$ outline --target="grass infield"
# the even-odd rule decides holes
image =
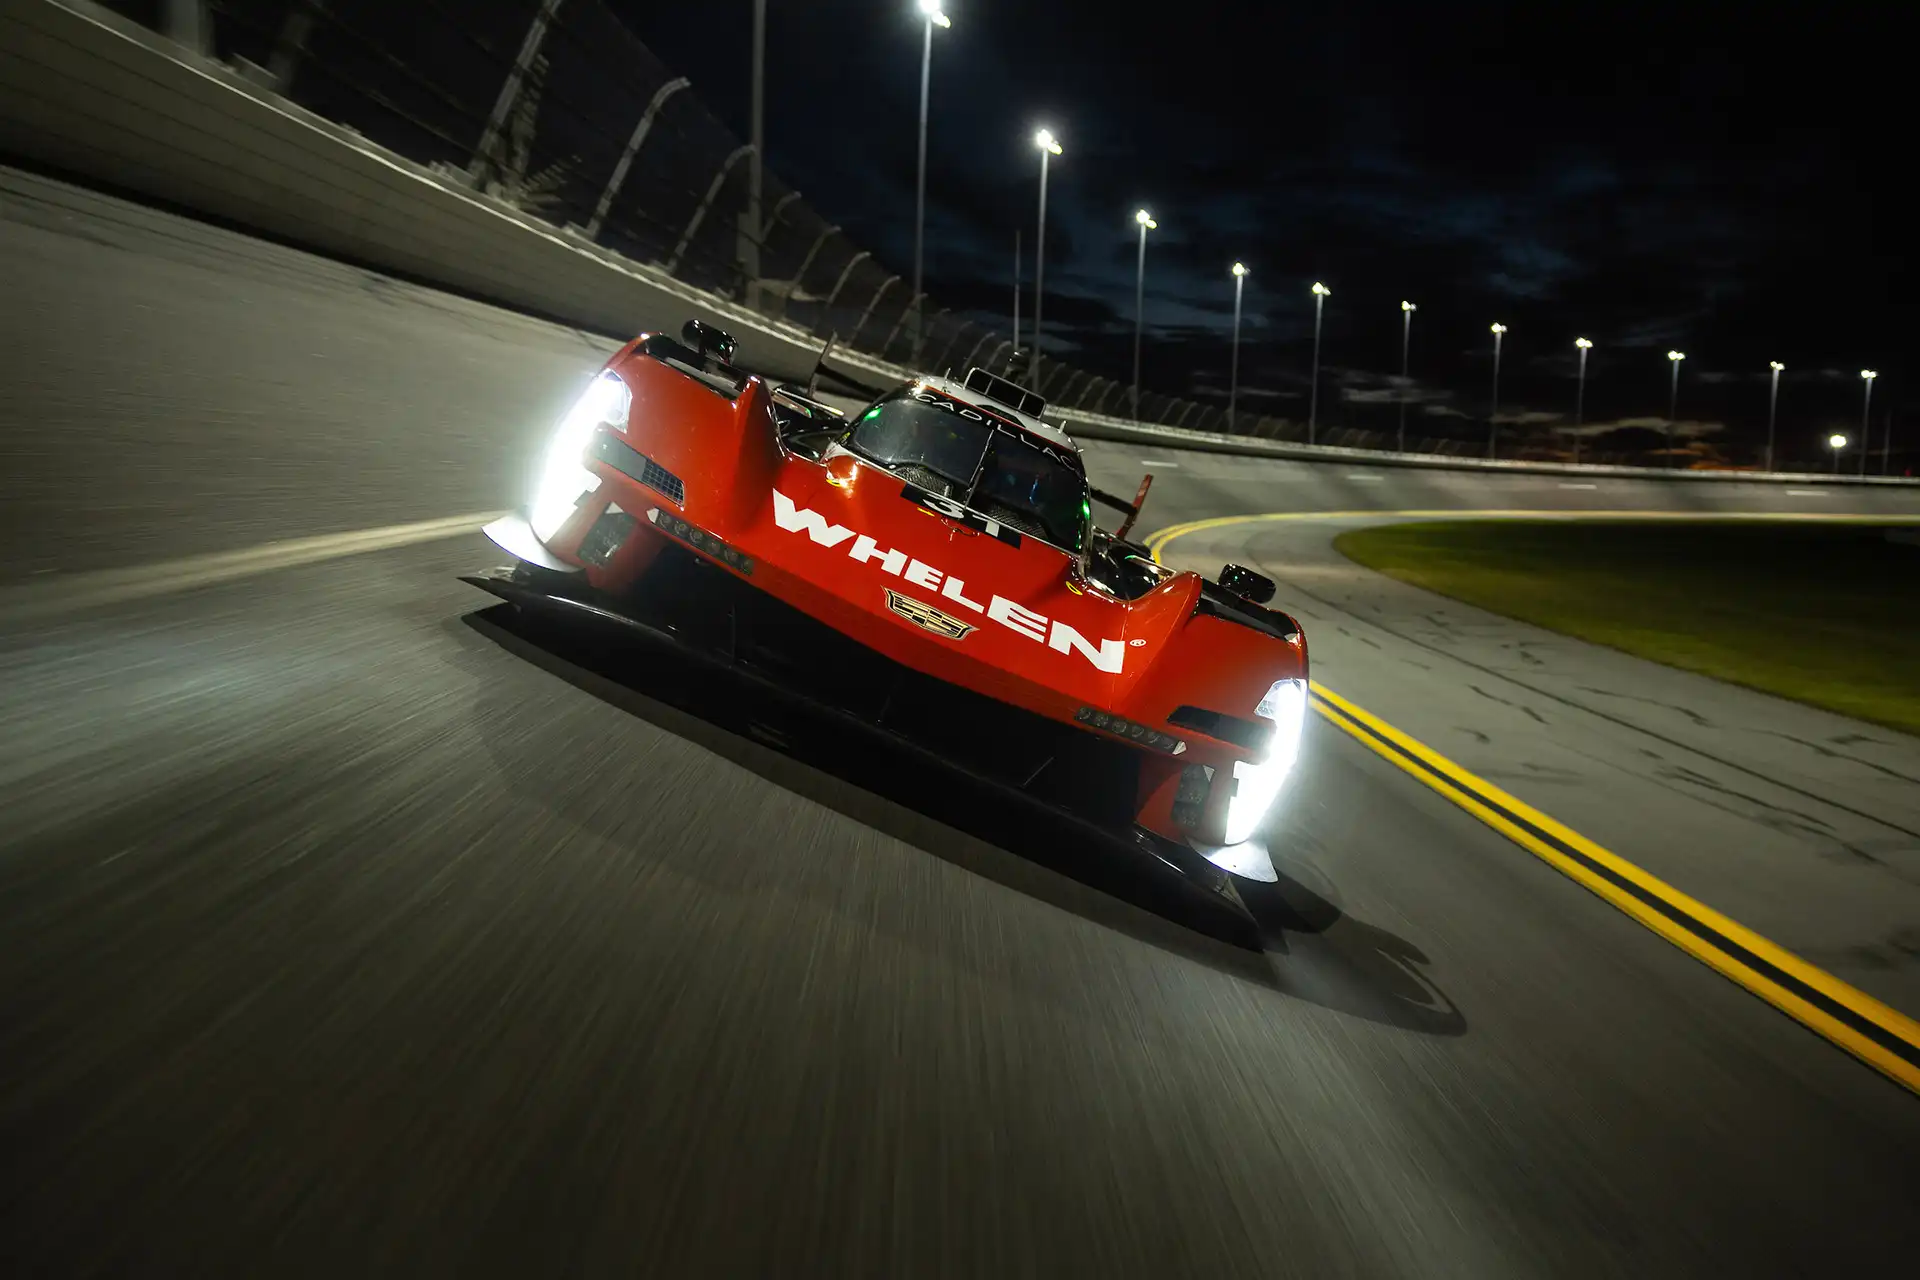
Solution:
[[[1748,522],[1499,520],[1416,523],[1369,528],[1341,535],[1334,545],[1350,559],[1394,578],[1506,616],[1663,663],[1920,735],[1920,545],[1890,541],[1884,529],[1874,525]]]

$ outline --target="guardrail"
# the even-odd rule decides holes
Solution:
[[[757,366],[778,377],[802,378],[812,371],[820,344],[818,325],[786,319],[789,297],[750,306],[674,274],[699,229],[697,221],[677,240],[666,264],[632,258],[586,230],[608,216],[599,206],[584,227],[545,220],[455,167],[413,160],[288,100],[251,73],[210,60],[87,0],[0,0],[0,151],[328,255],[618,337],[649,329],[675,332],[691,316],[734,330]],[[1097,412],[1115,393],[1110,381],[1048,361],[1039,387],[1074,432],[1086,436],[1273,457],[1449,469],[1630,475],[1690,480],[1913,484],[1900,478],[1680,470],[1518,461],[1323,446],[1128,420]],[[894,322],[879,352],[837,345],[828,368],[867,386],[907,377],[907,367],[886,358],[902,327]],[[977,341],[963,327],[947,335],[928,366],[969,364],[996,336],[981,330]],[[1179,418],[1212,421],[1218,411],[1190,404]],[[863,253],[838,272],[843,284]],[[1275,432],[1280,424],[1260,418],[1261,430]]]

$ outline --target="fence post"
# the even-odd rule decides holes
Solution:
[[[856,345],[860,331],[873,313],[880,299],[894,284],[899,282],[900,277],[895,274],[882,283],[875,292],[858,322],[850,332],[847,344],[850,348]]]
[[[283,22],[268,60],[268,70],[275,93],[288,96],[294,76],[324,0],[294,0]]]
[[[982,367],[990,370],[997,361],[1001,352],[1008,347],[1013,345],[1011,339],[1002,340]]]
[[[691,243],[732,167],[744,156],[752,151],[752,144],[743,144],[735,149],[718,169],[700,205],[696,210],[666,266],[669,275],[676,271],[683,255]]]
[[[776,202],[772,211],[768,217],[762,235],[762,246],[771,238],[773,230],[778,226],[787,206],[802,195],[799,191],[793,190],[784,195]]]
[[[863,260],[871,256],[869,252],[863,250],[856,253],[845,266],[827,300],[823,308],[823,317],[830,320],[832,309],[854,268]]]
[[[762,310],[763,264],[761,254],[767,247],[787,205],[800,195],[798,191],[789,191],[777,201],[771,214],[766,215],[756,228],[749,226],[753,221],[751,211],[743,212],[737,224],[738,237],[736,259],[746,277],[746,302],[753,310]]]
[[[800,288],[806,272],[811,265],[825,241],[840,230],[839,225],[830,225],[823,230],[816,239],[805,256],[783,295],[779,306],[775,313],[775,318],[784,318],[793,293]]]
[[[585,231],[588,239],[596,239],[618,191],[624,182],[634,157],[650,131],[657,115],[667,99],[690,83],[686,77],[678,77],[664,84],[653,96],[639,121],[611,175]]]
[[[525,78],[535,59],[563,0],[542,0],[542,5],[531,24],[511,70],[495,102],[468,171],[469,180],[477,185],[484,179],[502,128],[518,96]]]
[[[879,349],[879,353],[883,359],[887,351],[898,334],[908,314],[914,312],[915,308],[923,304],[925,293],[921,292],[912,298],[902,312],[895,325]]]
[[[943,317],[947,316],[950,312],[950,308],[942,308],[934,313],[922,330],[922,339],[924,343],[924,333],[926,328],[936,328]],[[926,362],[923,366],[930,372],[936,372],[941,368],[938,357],[934,361]],[[941,349],[940,356],[944,356],[953,343],[951,338],[946,346]],[[916,355],[916,362],[924,360],[924,346],[921,352]]]
[[[954,331],[948,342],[942,349],[934,361],[934,367],[940,367],[952,350],[959,342],[966,329],[973,326],[973,322],[963,322],[962,321]],[[941,314],[947,314],[944,309]]]
[[[991,330],[983,332],[982,336],[961,363],[964,378],[964,371],[974,367],[974,358],[985,344],[993,339]]]
[[[1197,402],[1188,402],[1187,408],[1183,412],[1178,420],[1173,424],[1177,427],[1184,427],[1187,417],[1190,416],[1194,409],[1199,407]]]

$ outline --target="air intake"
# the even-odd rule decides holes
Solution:
[[[684,507],[684,484],[678,477],[616,437],[604,435],[596,442],[595,453],[596,459],[668,498],[677,505]]]
[[[1044,412],[1047,403],[1041,395],[975,366],[967,374],[963,384],[968,390],[976,393],[991,401],[1027,414],[1038,416]]]

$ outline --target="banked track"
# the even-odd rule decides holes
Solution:
[[[8,536],[0,856],[0,1130],[6,1251],[19,1272],[376,1273],[654,1269],[662,1273],[1579,1275],[1850,1270],[1910,1254],[1917,1122],[1912,1096],[1605,904],[1351,735],[1318,721],[1283,829],[1286,879],[1254,902],[1269,935],[1264,956],[1216,944],[1132,901],[1091,862],[967,794],[655,670],[608,671],[528,645],[493,624],[455,576],[494,558],[467,524],[512,502],[549,420],[609,344],[109,201],[69,195],[61,205],[8,203],[0,231],[9,366],[0,488]],[[1670,508],[1682,490],[1655,484],[1569,494],[1551,478],[1406,475],[1096,445],[1092,467],[1114,484],[1154,461],[1156,517],[1167,524],[1285,509],[1515,509],[1584,502]],[[1348,643],[1332,625],[1312,633],[1325,670]],[[1715,504],[1773,502],[1740,486]],[[1361,708],[1375,690],[1335,685]]]

